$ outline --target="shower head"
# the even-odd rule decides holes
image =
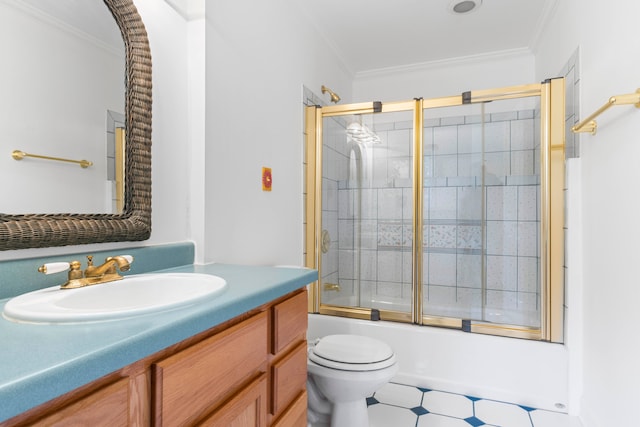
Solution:
[[[380,137],[374,132],[369,129],[366,125],[356,122],[351,122],[347,127],[346,132],[349,137],[353,141],[357,143],[370,143],[377,144],[381,142]]]
[[[327,91],[330,95],[331,102],[332,102],[336,103],[340,101],[341,98],[334,92],[330,89],[323,85],[322,84],[321,90],[323,94],[327,93]]]

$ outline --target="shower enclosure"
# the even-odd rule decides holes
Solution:
[[[562,342],[564,259],[564,79],[554,79],[538,84],[470,92],[451,97],[384,103],[379,102],[307,108],[307,204],[307,266],[319,269],[321,279],[311,287],[310,312],[370,319],[380,319],[456,328],[467,331]]]

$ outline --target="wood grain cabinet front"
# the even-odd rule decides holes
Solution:
[[[272,425],[272,427],[303,427],[307,426],[307,393],[305,389],[283,413]]]
[[[0,422],[0,427],[31,426],[58,426],[125,427],[169,426],[280,427],[306,427],[306,365],[307,292],[303,289],[277,299],[138,361],[106,376],[6,421]]]
[[[308,325],[307,298],[306,290],[291,297],[284,301],[273,306],[272,337],[271,350],[272,354],[277,355],[285,349],[292,343],[296,343],[306,341],[306,333]]]
[[[233,391],[238,390],[243,383],[257,373],[266,370],[268,318],[264,311],[228,329],[163,360],[152,366],[154,426],[175,426],[190,425],[205,416]]]
[[[268,399],[267,384],[267,376],[264,374],[252,382],[218,410],[203,422],[198,425],[202,427],[266,427],[266,416],[267,412],[266,407]]]
[[[306,391],[307,367],[307,348],[306,333],[308,324],[307,301],[307,292],[303,291],[273,306],[272,313],[272,333],[270,370],[271,380],[271,391],[270,414],[272,422],[278,425],[306,426],[306,397],[304,401],[303,416],[289,414],[291,407],[302,408],[298,401],[300,397]],[[304,418],[304,422],[298,421],[298,418]]]
[[[271,368],[272,380],[272,400],[271,413],[276,417],[293,402],[294,399],[306,389],[307,369],[307,351],[306,342],[301,342],[298,346],[274,363]]]
[[[128,381],[124,379],[105,387],[74,403],[69,405],[57,412],[37,421],[34,425],[43,426],[83,426],[102,427],[129,426],[129,416]]]
[[[106,427],[126,427],[132,425],[130,421],[129,388],[129,382],[127,378],[108,383],[88,393],[66,396],[64,400],[56,402],[56,404],[47,404],[42,407],[20,415],[0,424],[4,426],[21,426],[56,427],[79,426]]]

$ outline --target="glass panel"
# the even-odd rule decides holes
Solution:
[[[539,197],[540,172],[539,97],[425,110],[423,146],[424,153],[423,272],[423,314],[427,316],[449,317],[538,328],[540,324],[540,238]]]
[[[483,140],[482,135],[483,123],[480,105],[464,105],[459,106],[425,110],[423,138],[424,174],[423,201],[423,315],[468,319],[482,317],[482,254]]]
[[[534,97],[507,101],[497,101],[486,105],[485,139],[486,143],[485,163],[486,219],[486,293],[483,320],[491,322],[537,328],[541,327],[540,297],[540,97]]]
[[[321,303],[339,306],[373,308],[409,313],[411,309],[412,291],[412,228],[413,198],[412,193],[413,111],[327,117],[323,118],[323,133],[322,230],[330,244],[322,256],[321,287]]]

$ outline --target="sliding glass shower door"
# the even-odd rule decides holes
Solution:
[[[322,119],[322,187],[321,232],[322,284],[320,290],[324,306],[349,307],[351,314],[370,313],[370,309],[396,313],[404,320],[410,319],[412,298],[412,215],[413,103],[401,103],[391,112],[346,111],[339,115],[325,115]]]
[[[424,109],[423,151],[423,194],[422,301],[423,323],[460,325],[460,319],[539,329],[541,325],[540,252],[540,96],[449,107],[430,108]]]
[[[563,248],[563,212],[562,197],[564,166],[563,96],[551,94],[563,92],[562,79],[548,83],[469,93],[460,96],[390,103],[368,103],[308,109],[307,151],[307,265],[320,270],[320,281],[313,287],[311,311],[367,319],[381,319],[457,328],[469,331],[557,341],[562,340]]]

